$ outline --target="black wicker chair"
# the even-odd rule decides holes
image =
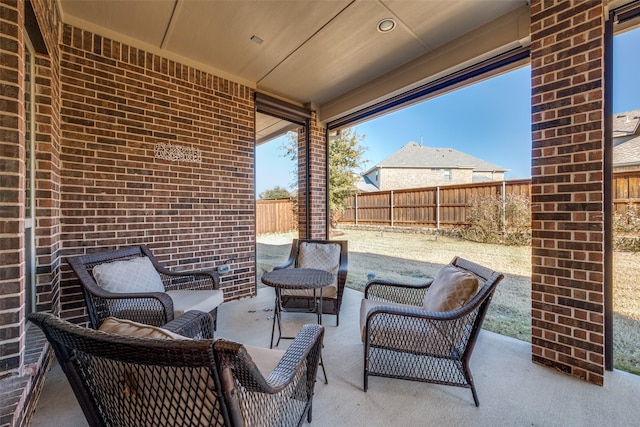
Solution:
[[[323,290],[323,303],[322,308],[323,314],[331,314],[336,315],[336,325],[339,325],[339,316],[348,270],[348,242],[336,240],[294,239],[288,260],[284,264],[275,266],[273,270],[288,268],[304,267],[328,270],[336,275],[335,283]],[[291,310],[315,310],[315,302],[313,290],[282,290],[281,295],[281,307],[282,311]],[[314,253],[319,249],[321,253],[318,257]],[[303,251],[305,252],[304,260],[300,258]],[[338,258],[333,260],[334,254]]]
[[[475,263],[456,257],[450,265],[471,273],[478,279],[478,292],[462,307],[447,311],[428,311],[423,308],[423,301],[433,281],[421,284],[399,283],[376,279],[367,282],[360,315],[364,350],[364,391],[368,390],[368,376],[379,376],[471,388],[476,407],[479,402],[469,365],[470,359],[487,310],[497,285],[502,280],[503,275]]]
[[[245,346],[230,341],[205,339],[159,339],[124,336],[77,326],[48,313],[32,313],[28,318],[43,330],[52,347],[90,426],[300,426],[306,418],[310,423],[314,388],[324,331],[320,325],[307,325],[303,327],[287,351],[269,350],[277,353],[277,364],[270,374],[263,374]],[[209,324],[208,329],[212,328],[210,315],[200,312],[189,312],[164,327],[175,332],[195,332],[199,326]],[[206,330],[198,333],[207,335]]]
[[[163,325],[183,313],[192,310],[209,311],[216,325],[217,307],[224,299],[220,286],[220,279],[216,271],[170,271],[161,265],[146,245],[126,247],[118,250],[92,253],[67,258],[67,261],[79,279],[87,308],[91,326],[96,330],[108,316],[118,317],[157,326]],[[131,292],[110,292],[97,284],[93,268],[118,261],[129,261],[140,257],[147,257],[153,266],[152,273],[159,275],[164,291],[146,292],[136,291],[135,278],[123,276],[122,280],[131,280]],[[186,291],[206,291],[197,293],[195,299]],[[210,301],[204,308],[201,302],[205,300]],[[178,305],[178,298],[182,299]]]

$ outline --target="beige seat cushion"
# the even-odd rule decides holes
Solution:
[[[425,295],[423,306],[426,311],[442,312],[454,310],[463,307],[477,293],[478,287],[478,280],[476,276],[469,272],[455,267],[451,265],[447,265],[439,270],[431,285]]]
[[[362,342],[365,342],[366,336],[366,326],[367,316],[370,310],[377,307],[382,306],[386,306],[402,308],[415,309],[421,309],[421,307],[397,303],[381,301],[382,300],[371,300],[363,298],[361,302],[360,313],[360,322],[361,336]]]
[[[282,358],[285,352],[284,350],[272,349],[248,345],[244,345],[249,355],[260,371],[265,378],[269,376]]]
[[[337,298],[337,275],[340,264],[340,256],[341,248],[339,244],[333,243],[322,243],[300,242],[298,250],[297,267],[302,268],[310,268],[328,271],[334,275],[333,282],[328,286],[323,288],[322,293],[323,299]],[[314,293],[313,289],[303,290],[282,290],[282,295],[289,295],[313,297]],[[319,296],[318,292],[315,296]]]
[[[118,293],[152,292],[164,292],[164,285],[159,274],[150,260],[146,257],[136,257],[132,259],[117,261],[98,265],[93,268],[93,275],[98,285],[104,289],[111,292]]]
[[[224,302],[223,290],[193,290],[183,289],[181,290],[171,290],[166,292],[172,299],[174,307],[174,316],[177,317],[191,310],[196,310],[208,313]]]

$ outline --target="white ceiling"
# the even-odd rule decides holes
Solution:
[[[60,0],[60,6],[65,22],[192,64],[252,87],[262,92],[302,105],[310,105],[319,110],[326,104],[337,105],[336,101],[393,72],[437,53],[444,47],[506,14],[527,5],[527,0],[359,0],[285,1],[154,0]],[[392,18],[398,23],[392,32],[384,34],[377,30],[377,23],[383,18]],[[253,35],[263,40],[262,45],[251,41]],[[521,37],[522,29],[513,38]]]

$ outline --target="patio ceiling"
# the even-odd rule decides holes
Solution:
[[[116,1],[112,0],[60,0],[61,10],[65,22],[201,68],[293,103],[311,106],[317,110],[321,121],[330,120],[426,81],[498,49],[507,49],[528,36],[528,22],[522,22],[525,14],[528,20],[527,0],[420,0],[244,1],[149,0]],[[257,128],[259,139],[264,139],[289,123],[279,123],[259,116]],[[378,22],[391,17],[397,24],[389,34],[378,31]]]

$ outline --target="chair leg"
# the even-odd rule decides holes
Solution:
[[[364,345],[364,360],[363,383],[363,388],[364,392],[366,392],[368,388],[368,376],[369,354],[369,333],[368,326],[366,332],[366,337]]]
[[[339,312],[337,312],[336,315],[336,327],[340,326],[339,325]]]
[[[474,382],[469,366],[469,362],[468,357],[465,361],[464,368],[464,372],[467,382],[469,385],[471,389],[475,405],[477,408],[479,405],[479,401]]]
[[[270,349],[274,348],[273,347],[273,343],[275,332],[276,320],[278,324],[279,336],[277,346],[279,342],[281,335],[280,312],[279,298],[278,289],[275,290],[276,295],[276,299],[275,299],[273,319],[270,345]]]
[[[312,421],[312,400],[310,400],[307,415],[307,419],[308,423],[311,423]]]
[[[475,404],[476,407],[479,407],[479,402],[477,394],[475,387],[475,385],[473,385],[472,384],[471,389]]]

